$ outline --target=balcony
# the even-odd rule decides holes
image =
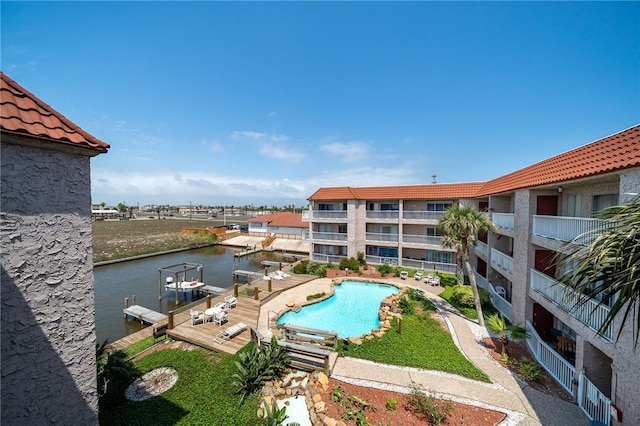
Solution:
[[[514,225],[514,221],[515,215],[512,213],[492,213],[491,218],[492,222],[498,227],[500,228],[513,230],[515,229]]]
[[[342,259],[345,259],[349,257],[345,256],[328,254],[316,253],[312,253],[311,258],[312,261],[320,262],[325,263],[330,263],[328,262],[339,264]]]
[[[489,259],[488,258],[489,249],[487,244],[481,241],[476,240],[475,245],[475,251],[485,257],[485,259]]]
[[[325,232],[321,232],[315,231],[311,233],[311,235],[313,240],[317,240],[340,241],[347,241],[347,233]]]
[[[533,215],[533,234],[539,236],[548,238],[564,242],[574,241],[578,236],[583,235],[576,243],[587,245],[596,237],[598,231],[603,231],[611,226],[611,222],[598,219],[589,218],[571,217],[555,216]]]
[[[367,255],[366,260],[368,264],[378,265],[387,264],[393,266],[397,266],[398,264],[398,258],[396,257],[385,257],[379,256]]]
[[[532,268],[530,272],[531,288],[554,303],[570,315],[596,332],[600,329],[610,311],[609,307],[592,300],[580,303],[588,299],[586,297],[552,278]],[[611,324],[603,333],[602,337],[609,341],[612,341],[613,332]],[[580,307],[574,307],[579,303]]]
[[[399,234],[383,233],[379,233],[367,232],[366,235],[366,241],[371,241],[394,242],[398,242],[399,238]]]
[[[491,248],[491,262],[492,266],[496,265],[503,270],[509,273],[509,274],[513,274],[513,258],[505,254],[494,248]]]
[[[441,246],[443,238],[440,236],[413,235],[403,235],[402,238],[403,243],[411,244],[432,245],[437,246]]]
[[[386,219],[397,220],[399,217],[399,211],[381,211],[367,210],[366,214],[366,218],[369,219]]]
[[[474,276],[476,279],[477,286],[489,292],[491,303],[509,320],[511,320],[512,314],[512,304],[507,300],[498,294],[495,290],[495,286],[483,276],[479,274],[474,270]]]
[[[414,268],[418,270],[426,271],[430,271],[432,270],[436,271],[452,273],[456,274],[457,265],[454,263],[444,263],[421,260],[404,258],[402,260],[402,266],[409,268]]]
[[[322,220],[325,219],[347,219],[347,210],[311,210],[311,218],[315,220],[318,219]],[[303,211],[303,221],[305,216]]]
[[[442,211],[408,211],[404,210],[403,213],[403,220],[432,220],[439,221],[440,217],[446,212]]]

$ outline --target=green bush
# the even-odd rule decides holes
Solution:
[[[400,309],[402,309],[403,316],[404,315],[411,315],[415,313],[414,307],[413,306],[406,297],[402,297],[399,302],[398,305]]]
[[[343,270],[347,268],[351,271],[356,271],[356,272],[360,271],[360,264],[356,258],[354,257],[350,257],[352,258],[342,258],[339,265],[339,269]]]
[[[366,259],[364,252],[359,252],[358,251],[357,256],[358,263],[366,269],[367,264]]]
[[[310,261],[305,259],[296,264],[293,268],[293,272],[297,274],[306,274],[309,262]]]
[[[98,394],[101,406],[117,404],[124,401],[124,393],[127,387],[136,379],[141,376],[141,372],[128,358],[127,353],[122,350],[107,353],[107,349],[108,341],[106,340],[101,344],[96,346]]]
[[[451,303],[457,307],[474,308],[475,304],[474,300],[473,293],[471,286],[463,285],[455,285],[452,290]],[[483,289],[479,288],[479,293],[481,304],[483,306],[491,303],[489,293]]]
[[[376,268],[381,274],[384,277],[390,274],[391,274],[392,269],[391,265],[385,264],[381,264],[383,265],[378,265]]]
[[[538,364],[528,358],[524,357],[520,359],[518,370],[519,373],[528,380],[533,381],[537,381],[542,380],[545,376],[539,364]]]
[[[445,421],[454,408],[451,402],[444,400],[439,400],[435,398],[433,390],[427,394],[420,389],[417,385],[413,384],[412,387],[412,392],[406,397],[407,403],[411,410],[419,416],[424,418],[430,425],[438,425]]]

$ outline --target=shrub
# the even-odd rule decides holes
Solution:
[[[305,274],[307,273],[307,269],[309,262],[309,260],[302,260],[293,267],[293,272],[297,274]]]
[[[399,301],[398,305],[404,315],[410,315],[415,313],[414,307],[413,306],[406,297],[402,297]]]
[[[350,257],[352,258],[342,258],[339,265],[339,269],[343,270],[347,268],[352,271],[356,271],[356,272],[360,270],[360,264],[356,258],[354,257]]]
[[[388,411],[392,411],[396,410],[398,402],[398,399],[394,397],[388,397],[385,404],[386,408]]]
[[[128,358],[127,353],[122,350],[115,351],[107,354],[106,350],[108,343],[107,339],[101,344],[96,346],[98,394],[100,399],[100,404],[115,404],[124,401],[124,393],[128,385],[141,376],[141,372]]]
[[[364,252],[358,252],[357,254],[357,258],[358,262],[361,266],[366,267],[367,265],[366,258]]]
[[[433,390],[427,394],[414,384],[412,384],[412,391],[407,397],[407,403],[411,409],[419,416],[423,417],[430,425],[439,425],[447,418],[453,409],[453,405],[449,401],[439,400],[435,398]]]
[[[392,268],[390,265],[386,264],[381,264],[383,265],[379,265],[375,268],[377,268],[378,272],[380,272],[383,277],[389,275],[391,272]]]
[[[524,357],[520,359],[518,371],[521,375],[527,379],[527,380],[536,381],[542,380],[545,376],[539,364],[538,364],[528,358]]]
[[[453,287],[451,301],[455,306],[458,306],[470,308],[474,308],[475,304],[474,300],[473,293],[471,286],[465,285],[455,285]],[[483,306],[487,304],[491,304],[489,293],[483,289],[479,288],[478,287],[481,304]]]
[[[325,293],[323,292],[319,293],[313,294],[312,295],[308,295],[306,299],[308,300],[308,301],[317,299],[321,298],[325,296]]]

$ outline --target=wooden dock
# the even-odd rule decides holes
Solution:
[[[149,324],[154,324],[167,319],[167,315],[152,310],[136,304],[123,308],[123,312],[126,317],[132,317],[137,319],[144,323]]]
[[[249,279],[249,277],[257,278],[258,279],[262,279],[265,275],[264,271],[252,271],[236,269],[232,273],[233,277],[238,278],[242,278]]]
[[[206,285],[199,289],[201,292],[213,295],[220,295],[230,290],[228,289],[230,288],[223,288],[215,286],[210,285]]]
[[[241,257],[248,256],[248,255],[260,252],[263,250],[262,247],[257,247],[259,248],[248,249],[239,251],[235,251],[234,254],[235,257]]]

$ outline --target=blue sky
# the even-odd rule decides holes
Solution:
[[[640,3],[636,2],[257,2],[2,2],[2,71],[90,133],[111,145],[110,152],[91,159],[93,201],[117,204],[291,205],[304,206],[307,198],[321,186],[373,186],[430,183],[435,173],[439,183],[489,180],[640,123]]]

